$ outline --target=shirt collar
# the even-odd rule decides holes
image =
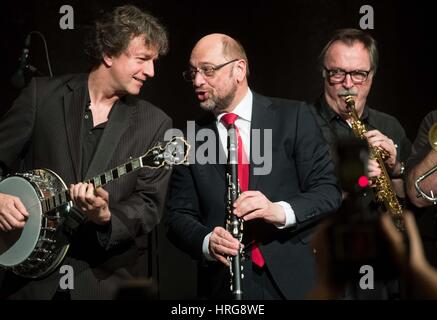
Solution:
[[[247,93],[237,106],[235,108],[232,112],[233,113],[237,115],[238,115],[239,119],[242,119],[249,122],[251,121],[252,111],[253,95],[250,89],[248,89]],[[226,113],[222,113],[217,116],[217,122],[219,123],[221,119],[224,115]]]

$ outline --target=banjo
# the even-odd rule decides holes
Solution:
[[[68,240],[63,231],[63,226],[66,222],[66,218],[73,214],[71,209],[73,205],[66,184],[56,173],[48,169],[38,169],[6,176],[0,183],[0,192],[18,197],[29,212],[29,216],[23,228],[7,232],[0,232],[0,267],[12,270],[17,275],[28,278],[40,278],[47,275],[57,268],[67,253],[69,246]],[[127,162],[90,179],[85,183],[92,183],[96,189],[102,186],[140,168],[146,168],[155,169],[163,167],[168,168],[174,165],[187,164],[190,146],[182,137],[174,137],[163,146],[157,145],[138,158],[132,158]]]

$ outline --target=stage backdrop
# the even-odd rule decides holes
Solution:
[[[2,66],[0,78],[1,97],[0,116],[8,109],[20,91],[9,82],[18,66],[18,59],[22,54],[25,38],[33,30],[41,32],[46,39],[53,73],[57,75],[74,72],[87,72],[89,62],[83,52],[83,39],[93,20],[104,10],[127,3],[131,3],[146,9],[160,18],[167,27],[170,35],[170,53],[156,64],[156,77],[146,82],[142,96],[161,108],[173,118],[176,127],[184,126],[187,120],[199,119],[203,115],[193,97],[190,84],[183,81],[180,73],[186,68],[191,48],[201,36],[214,32],[226,33],[240,40],[247,52],[251,74],[249,80],[252,89],[263,94],[288,98],[312,101],[321,93],[322,82],[317,63],[318,54],[334,29],[349,27],[360,28],[360,8],[364,5],[371,5],[374,15],[374,29],[368,31],[378,40],[380,55],[380,64],[369,99],[370,105],[397,117],[406,130],[410,139],[414,139],[420,121],[425,114],[437,106],[434,97],[437,72],[437,63],[432,48],[436,32],[434,13],[429,3],[417,1],[407,6],[398,1],[318,0],[261,1],[173,1],[167,0],[119,1],[98,0],[82,1],[17,1],[5,0],[0,11]],[[153,236],[149,265],[151,274],[159,281],[161,298],[189,298],[194,296],[195,286],[195,263],[168,243],[161,226]],[[31,39],[29,61],[41,74],[49,75],[43,43],[39,36],[33,35]],[[65,3],[72,7],[74,14],[73,29],[62,29],[59,23],[65,12],[59,13]]]

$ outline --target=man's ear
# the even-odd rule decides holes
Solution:
[[[236,66],[236,78],[239,83],[243,81],[246,77],[246,71],[247,65],[245,60],[241,59],[242,60],[237,61]]]
[[[102,62],[106,65],[104,66],[111,67],[113,63],[113,58],[106,54],[104,54],[103,57]]]

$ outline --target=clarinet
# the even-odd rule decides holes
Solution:
[[[228,158],[226,178],[227,200],[227,214],[226,229],[241,243],[243,235],[243,221],[233,213],[233,205],[240,193],[240,190],[238,180],[238,143],[235,126],[231,125],[228,130]],[[243,276],[242,255],[242,248],[240,247],[237,256],[229,256],[230,264],[230,270],[231,280],[230,289],[235,300],[242,300],[243,296],[242,283]]]

